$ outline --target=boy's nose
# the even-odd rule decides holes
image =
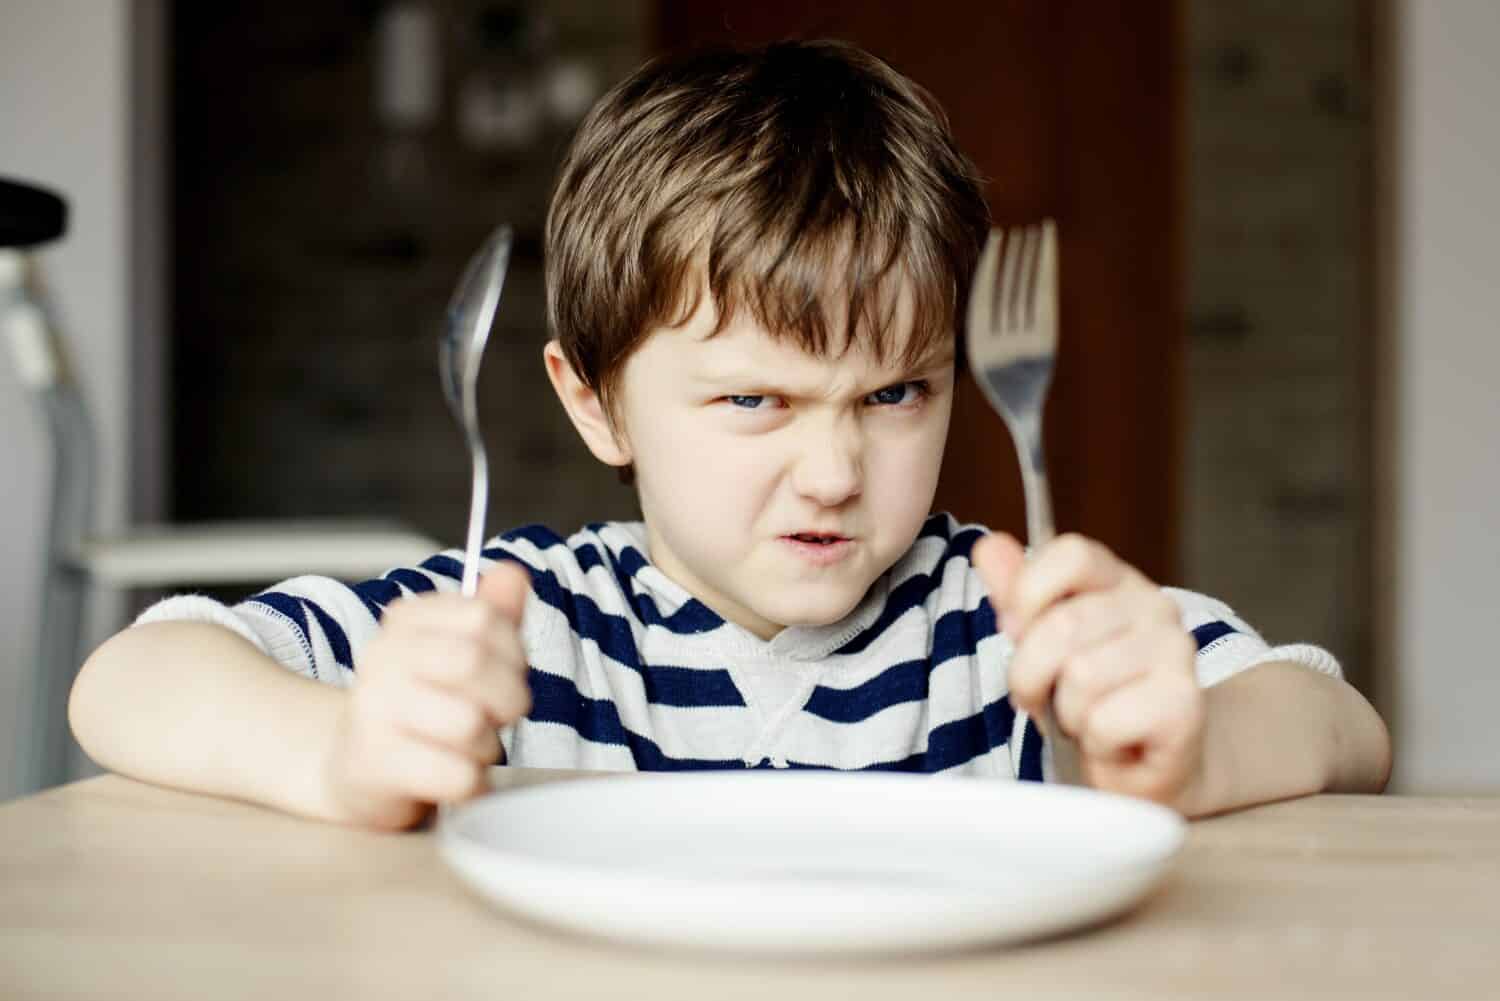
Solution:
[[[858,431],[840,427],[830,434],[821,435],[809,443],[801,455],[793,473],[793,485],[798,493],[815,501],[822,506],[837,506],[861,493],[862,473]]]

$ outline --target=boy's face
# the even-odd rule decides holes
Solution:
[[[911,370],[889,360],[882,366],[862,347],[818,359],[791,342],[774,340],[749,317],[738,318],[714,337],[715,308],[706,294],[687,325],[655,331],[627,361],[619,383],[617,405],[621,454],[633,462],[653,563],[723,617],[767,640],[787,625],[827,625],[851,612],[879,576],[910,547],[930,511],[951,412],[953,389],[952,342]],[[903,295],[896,311],[900,332],[911,328],[909,296]]]

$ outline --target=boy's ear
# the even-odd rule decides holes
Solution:
[[[558,397],[578,432],[593,455],[605,464],[618,467],[629,465],[633,458],[624,434],[615,429],[598,394],[586,385],[577,374],[563,352],[558,341],[554,338],[544,347],[544,360],[549,378]]]

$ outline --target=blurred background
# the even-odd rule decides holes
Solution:
[[[933,91],[984,174],[997,223],[1056,217],[1061,232],[1063,347],[1047,431],[1059,527],[1097,535],[1156,578],[1220,596],[1275,642],[1311,641],[1330,648],[1391,724],[1397,750],[1396,792],[1500,792],[1499,678],[1482,624],[1493,611],[1500,404],[1488,385],[1500,362],[1500,287],[1489,242],[1500,221],[1491,188],[1498,173],[1500,6],[1487,0],[929,0],[919,3],[645,0],[306,0],[245,5],[133,0],[0,0],[0,177],[43,185],[69,200],[70,232],[32,262],[99,432],[98,526],[361,515],[393,519],[448,545],[459,543],[468,502],[467,456],[438,389],[435,344],[442,307],[466,260],[496,223],[510,221],[519,238],[480,385],[492,463],[490,531],[541,520],[560,530],[635,513],[632,495],[578,443],[543,376],[544,310],[540,236],[553,172],[573,127],[593,100],[646,57],[709,42],[838,36],[861,43]],[[42,415],[10,365],[0,365],[0,554],[7,580],[0,612],[0,797],[14,792],[14,749],[37,649],[52,453]],[[974,391],[962,392],[938,503],[964,518],[1019,530],[1020,489],[1008,438]],[[116,630],[158,590],[90,594],[86,648]]]

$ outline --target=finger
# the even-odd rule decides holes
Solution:
[[[1178,649],[1163,633],[1172,627],[1163,626],[1160,633],[1155,629],[1126,629],[1104,641],[1074,652],[1061,662],[1053,695],[1053,704],[1058,721],[1068,733],[1081,733],[1086,729],[1088,717],[1096,705],[1115,691],[1151,673],[1177,663]]]
[[[975,542],[972,548],[970,559],[986,588],[997,617],[997,630],[1005,629],[1000,610],[1009,597],[1014,581],[1025,564],[1025,554],[1019,542],[1007,533],[990,532]]]
[[[488,642],[438,633],[411,633],[391,638],[383,655],[387,661],[397,661],[406,666],[408,675],[417,681],[444,689],[482,708],[494,725],[507,725],[530,710],[530,697],[523,652],[512,628],[499,621]],[[494,646],[502,646],[505,650],[497,652]]]
[[[396,725],[403,733],[462,755],[481,764],[492,764],[498,759],[499,749],[498,737],[486,709],[448,691],[418,682],[407,684],[400,693],[392,712]]]
[[[1175,604],[1157,588],[1117,592],[1093,593],[1067,598],[1049,608],[1028,629],[1009,665],[1009,689],[1026,704],[1039,703],[1060,679],[1075,658],[1088,657],[1089,651],[1132,632],[1141,632],[1144,626],[1171,629],[1181,632],[1180,617]],[[1065,729],[1071,729],[1059,707],[1059,715]]]
[[[509,622],[517,626],[521,624],[527,597],[531,586],[530,573],[514,561],[503,560],[496,563],[489,572],[480,578],[477,595],[498,612]]]
[[[1099,542],[1073,533],[1056,538],[1034,553],[1013,584],[1009,598],[1002,608],[1010,635],[1018,638],[1026,633],[1035,619],[1050,606],[1069,595],[1113,588],[1134,579],[1145,585],[1145,579]]]
[[[501,616],[497,609],[489,602],[455,593],[425,593],[399,599],[386,606],[381,618],[381,631],[399,634],[415,632],[437,632],[483,639],[492,629]]]
[[[424,802],[434,803],[460,801],[483,793],[489,788],[488,767],[468,757],[408,735],[397,734],[387,746],[383,771],[393,792]]]
[[[1193,676],[1159,673],[1144,677],[1115,690],[1096,704],[1087,716],[1079,733],[1080,746],[1087,757],[1103,764],[1141,768],[1148,772],[1168,770],[1174,758],[1201,739],[1204,715],[1204,697]]]
[[[502,618],[493,625],[487,637],[491,661],[499,668],[507,672],[524,677],[528,669],[528,658],[518,625]]]

